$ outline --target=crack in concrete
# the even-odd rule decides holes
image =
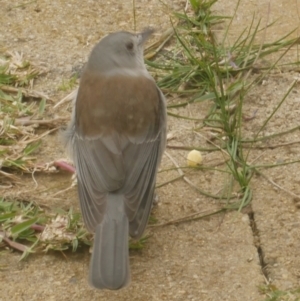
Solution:
[[[259,232],[256,224],[255,217],[255,213],[251,210],[248,214],[253,235],[254,244],[257,250],[258,255],[262,272],[265,278],[269,281],[270,276],[268,272],[267,265],[267,264],[264,259],[264,254],[263,250],[261,246]]]

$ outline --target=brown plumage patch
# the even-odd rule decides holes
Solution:
[[[155,137],[159,130],[160,102],[159,92],[153,80],[144,76],[136,77],[125,75],[105,76],[88,71],[83,74],[77,98],[76,107],[76,131],[81,135],[90,136],[109,135],[114,131],[129,136],[139,136],[150,133]]]

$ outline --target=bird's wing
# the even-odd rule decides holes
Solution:
[[[129,221],[130,233],[132,237],[140,237],[146,225],[152,204],[157,169],[163,152],[165,143],[166,117],[164,98],[152,79],[145,77],[132,77],[116,76],[106,77],[96,74],[85,72],[82,77],[77,97],[74,120],[72,140],[73,157],[77,169],[79,197],[84,220],[89,230],[94,231],[96,227],[102,220],[106,205],[110,193],[123,193],[125,209]]]

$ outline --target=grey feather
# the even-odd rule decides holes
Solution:
[[[128,220],[124,209],[122,200],[123,196],[119,194],[110,194],[105,218],[96,228],[95,238],[93,252],[90,264],[89,282],[93,287],[101,289],[105,288],[117,290],[125,286],[130,282],[130,274],[128,256]]]

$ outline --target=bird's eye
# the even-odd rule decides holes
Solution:
[[[126,44],[126,48],[131,51],[134,47],[133,43],[131,42],[130,42]]]

